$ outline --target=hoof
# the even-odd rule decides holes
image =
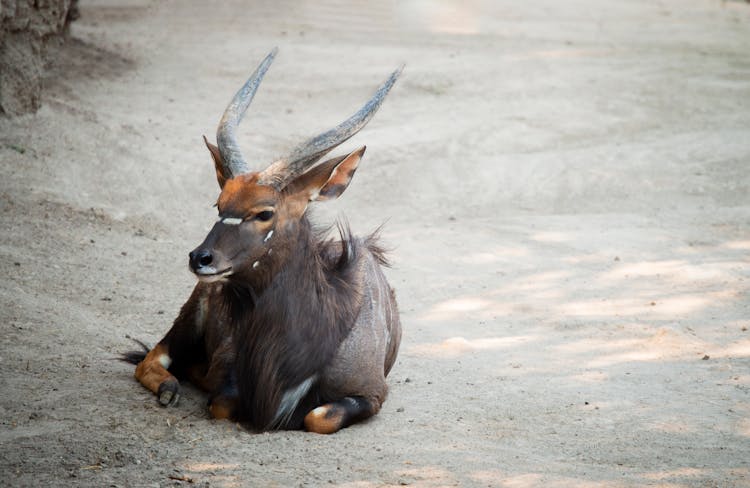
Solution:
[[[218,395],[210,399],[208,407],[211,417],[218,420],[227,419],[233,419],[235,410],[236,410],[237,398],[232,396]]]
[[[175,406],[180,398],[180,386],[177,380],[172,378],[161,383],[157,394],[159,402],[162,406]]]
[[[353,397],[345,397],[338,401],[319,406],[311,411],[305,416],[304,421],[305,428],[309,431],[321,434],[331,434],[354,423],[365,419],[375,414],[379,409],[379,404],[374,406],[372,402],[363,397],[355,396]]]
[[[216,420],[231,420],[233,416],[232,411],[232,407],[228,405],[224,404],[220,402],[214,402],[209,405],[209,412],[212,418]]]
[[[331,434],[336,432],[342,428],[345,420],[345,410],[334,404],[328,404],[316,408],[307,414],[304,420],[304,424],[307,431],[322,434]]]

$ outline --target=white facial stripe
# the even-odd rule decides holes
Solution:
[[[220,218],[219,221],[224,224],[227,225],[240,225],[243,221],[243,219],[239,218],[234,218],[229,217],[225,218]]]
[[[264,242],[267,242],[272,236],[274,231],[272,230],[270,230],[267,235],[264,239]]]
[[[255,269],[259,266],[259,263],[260,265],[259,261],[255,261],[252,266],[254,270]]]

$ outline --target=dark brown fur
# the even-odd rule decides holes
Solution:
[[[366,150],[364,146],[347,154],[315,164],[322,156],[357,132],[374,114],[401,71],[395,71],[364,107],[342,124],[300,145],[290,160],[281,159],[259,173],[249,171],[237,147],[234,130],[276,52],[272,51],[230,103],[217,132],[218,147],[206,142],[213,159],[221,192],[217,202],[219,219],[200,246],[190,253],[189,264],[199,281],[165,337],[151,351],[127,353],[122,359],[138,364],[134,376],[166,406],[177,404],[180,396],[179,379],[187,379],[210,393],[209,410],[215,418],[233,418],[256,430],[307,428],[318,433],[331,433],[377,413],[388,392],[385,377],[394,364],[402,333],[394,295],[380,267],[387,264],[374,234],[365,239],[353,238],[346,226],[339,225],[340,240],[326,240],[312,229],[305,212],[310,202],[337,199],[348,186]]]
[[[244,423],[254,430],[302,429],[304,416],[315,407],[338,399],[316,383],[299,403],[293,414],[282,423],[274,423],[274,417],[284,391],[318,373],[328,364],[353,324],[361,301],[357,272],[354,266],[359,253],[371,253],[380,264],[387,265],[384,252],[377,242],[377,232],[363,240],[352,237],[345,226],[339,226],[340,240],[323,240],[306,218],[299,221],[299,239],[276,256],[290,256],[284,264],[275,263],[268,268],[277,268],[279,272],[248,283],[198,284],[190,298],[182,308],[172,328],[158,345],[168,350],[173,362],[168,370],[180,379],[187,379],[210,393],[210,409]],[[201,332],[196,325],[200,298],[207,298],[207,306],[217,317],[206,317],[210,325]],[[123,358],[136,364],[146,357],[140,352],[129,352]]]
[[[289,259],[263,290],[239,290],[237,285],[230,285],[225,296],[232,310],[232,320],[237,350],[237,384],[239,395],[237,418],[248,422],[255,428],[301,428],[302,416],[296,415],[285,425],[272,426],[283,392],[317,373],[328,364],[353,324],[360,301],[359,291],[352,264],[361,245],[343,233],[340,252],[335,256],[331,243],[322,243],[316,240],[307,220],[303,219],[300,224],[300,237]],[[300,404],[319,404],[325,393],[314,387]],[[251,297],[255,303],[252,310],[244,305],[244,300]]]

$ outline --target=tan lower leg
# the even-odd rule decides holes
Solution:
[[[159,386],[165,381],[173,377],[167,369],[171,363],[171,359],[165,346],[157,344],[146,356],[142,362],[137,365],[135,373],[135,377],[142,385],[156,394],[159,392]]]

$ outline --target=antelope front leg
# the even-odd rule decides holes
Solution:
[[[215,419],[233,419],[236,413],[238,398],[238,394],[235,375],[233,368],[235,361],[235,353],[231,336],[226,336],[214,352],[206,375],[207,389],[212,393],[209,402],[209,413]]]
[[[180,395],[180,389],[179,380],[169,371],[170,367],[181,376],[187,371],[205,361],[205,344],[203,331],[208,313],[208,302],[211,288],[199,283],[194,289],[189,299],[182,307],[171,328],[164,337],[145,357],[136,367],[135,377],[142,385],[157,395],[160,404],[166,406],[173,406],[178,402]]]
[[[157,395],[160,404],[164,406],[173,406],[178,402],[180,395],[180,386],[178,380],[167,370],[173,361],[169,354],[169,348],[163,342],[156,345],[136,367],[135,376],[138,381],[145,387]]]

